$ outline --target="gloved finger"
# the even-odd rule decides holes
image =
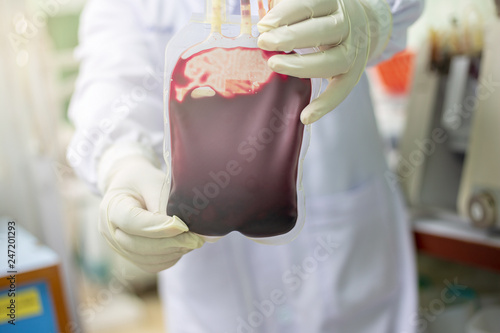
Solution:
[[[101,234],[104,238],[110,247],[116,252],[122,256],[122,257],[127,258],[128,256],[123,249],[119,246],[114,238],[111,233],[109,229],[103,230],[101,228],[102,224],[99,224],[99,230]]]
[[[261,34],[258,39],[258,46],[262,49],[270,51],[289,51],[300,48],[305,48],[318,47],[322,45],[336,45],[345,40],[349,32],[349,26],[344,21],[344,17],[342,13],[338,12],[337,13],[317,18],[312,18],[292,25],[282,26]]]
[[[172,248],[170,254],[152,255],[140,255],[132,253],[126,253],[126,258],[131,261],[138,264],[151,265],[162,264],[170,262],[177,260],[183,256],[183,255],[192,251],[191,249],[181,248]]]
[[[156,168],[152,168],[148,171],[149,175],[141,177],[144,178],[136,185],[143,201],[145,209],[153,213],[159,213],[161,214],[166,212],[166,207],[168,199],[168,191],[169,189],[168,182],[170,178],[169,174],[162,171]]]
[[[152,255],[139,255],[129,252],[125,250],[116,242],[114,238],[110,238],[108,234],[104,234],[104,238],[113,249],[119,254],[126,259],[130,261],[142,269],[151,273],[155,273],[168,268],[172,266],[177,262],[178,262],[183,255],[193,250],[192,249],[184,248],[171,248],[166,252],[170,252],[168,254]]]
[[[155,264],[144,264],[133,262],[134,264],[143,270],[150,273],[157,273],[161,271],[165,270],[175,265],[180,259],[180,257],[171,261],[163,263]]]
[[[106,197],[103,201],[104,206],[100,209],[104,211],[105,217],[110,224],[109,228],[118,228],[131,235],[144,236],[142,237],[156,238],[173,237],[189,230],[189,228],[177,217],[172,217],[159,213],[152,213],[144,209],[140,200],[135,195],[131,193],[115,191],[109,194],[110,199],[106,200]]]
[[[357,53],[357,57],[354,62],[353,66],[348,73],[333,77],[324,92],[316,99],[311,102],[301,113],[301,121],[305,124],[310,124],[316,121],[337,107],[349,94],[358,82],[365,68],[367,59],[367,55],[364,51]]]
[[[276,4],[270,10],[259,22],[257,26],[260,33],[266,32],[281,26],[287,25],[291,25],[295,23],[300,22],[313,17],[319,17],[332,14],[338,10],[338,2],[335,0],[328,1],[320,0],[313,0],[291,1],[284,0]]]
[[[318,52],[303,55],[297,54],[281,54],[272,56],[268,61],[269,68],[278,73],[301,78],[328,78],[348,72],[354,59],[349,57],[345,45],[340,45],[335,47]]]
[[[117,228],[114,233],[114,238],[117,243],[123,250],[140,255],[160,255],[168,253],[173,248],[185,248],[190,250],[200,248],[204,243],[202,238],[190,232],[183,233],[174,237],[160,238],[149,238],[138,236],[128,234]]]

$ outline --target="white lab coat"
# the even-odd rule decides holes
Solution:
[[[365,75],[350,95],[338,108],[313,125],[311,142],[305,163],[303,181],[306,193],[306,223],[299,237],[291,243],[283,246],[268,246],[254,243],[236,232],[186,255],[172,268],[161,273],[159,277],[160,290],[170,333],[242,333],[261,332],[312,333],[327,332],[350,333],[411,333],[415,331],[416,289],[413,250],[408,223],[397,188],[386,180],[386,166],[371,104],[367,79]],[[89,3],[82,18],[78,55],[83,61],[69,115],[78,129],[68,151],[68,159],[79,175],[95,188],[97,179],[96,164],[102,152],[114,142],[138,142],[152,147],[162,157],[163,127],[162,87],[164,60],[164,48],[170,37],[187,23],[192,11],[203,11],[204,0],[167,1],[157,0],[94,0]],[[393,16],[393,35],[381,60],[404,48],[407,28],[420,13],[421,0],[389,0]],[[228,1],[229,11],[238,12],[238,1]],[[251,1],[255,10],[257,1]]]

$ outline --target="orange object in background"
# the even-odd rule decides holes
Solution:
[[[382,85],[387,92],[394,94],[404,94],[408,92],[410,85],[413,72],[413,64],[415,55],[412,51],[405,50],[398,53],[388,60],[377,65],[376,69]]]

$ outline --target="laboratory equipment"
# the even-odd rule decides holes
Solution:
[[[500,118],[500,67],[498,61],[500,57],[500,48],[497,37],[500,32],[500,20],[494,23],[486,33],[486,42],[483,54],[480,82],[476,92],[476,110],[472,126],[466,161],[461,181],[458,206],[461,214],[469,217],[474,225],[483,228],[495,228],[500,229]]]
[[[62,270],[60,257],[51,249],[44,245],[16,221],[2,216],[0,220],[0,242],[5,249],[5,254],[9,248],[10,257],[5,256],[5,260],[0,266],[2,270],[0,274],[0,304],[1,308],[0,327],[0,332],[69,332],[75,329],[77,323],[70,320],[70,314],[62,279]]]
[[[499,135],[500,113],[500,69],[497,62],[500,52],[495,36],[500,30],[500,24],[497,20],[485,29],[484,47],[478,48],[478,43],[482,43],[484,37],[477,35],[480,29],[476,26],[467,38],[469,47],[462,46],[453,50],[436,50],[437,44],[435,32],[432,38],[433,43],[428,43],[420,50],[417,60],[413,84],[408,106],[407,126],[400,144],[401,157],[399,163],[397,181],[401,183],[410,204],[420,212],[431,212],[438,215],[451,213],[457,221],[466,222],[481,228],[500,228],[500,212],[499,208],[500,196],[500,139]]]

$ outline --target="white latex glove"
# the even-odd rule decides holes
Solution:
[[[392,15],[386,0],[277,0],[270,3],[271,9],[258,24],[258,29],[261,34],[258,41],[258,47],[270,51],[291,51],[295,49],[319,48],[319,52],[303,55],[296,54],[276,55],[270,58],[268,62],[271,69],[279,73],[302,78],[327,78],[330,82],[325,91],[301,112],[301,121],[305,124],[313,123],[338,106],[348,95],[358,82],[366,66],[368,59],[378,57],[386,46],[392,31]]]
[[[188,231],[186,224],[176,217],[166,216],[166,204],[167,194],[163,184],[167,175],[156,167],[144,154],[130,153],[130,150],[111,147],[103,156],[99,165],[99,187],[104,194],[100,209],[99,230],[113,249],[121,255],[141,268],[149,272],[158,272],[172,266],[185,254],[202,246],[204,242],[202,238]]]

